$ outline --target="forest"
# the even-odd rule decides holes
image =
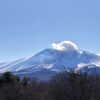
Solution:
[[[51,79],[47,81],[41,81],[35,78],[31,79],[25,77],[22,79],[21,80],[18,76],[11,74],[13,73],[7,72],[0,76],[0,100],[100,100],[100,76],[94,74],[90,75],[86,73],[76,73],[72,71],[70,72],[64,72],[54,76]]]

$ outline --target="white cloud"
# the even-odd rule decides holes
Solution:
[[[63,41],[57,44],[58,43],[52,43],[53,50],[54,49],[62,51],[68,51],[77,50],[78,51],[79,50],[77,46],[77,45],[70,41]]]

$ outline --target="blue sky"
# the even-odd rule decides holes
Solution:
[[[35,54],[35,53],[44,49],[50,47],[53,42],[60,42],[64,40],[70,40],[74,42],[81,48],[88,51],[95,52],[100,52],[100,45],[99,47],[100,39],[100,0],[0,0],[0,62],[5,61],[9,61],[24,57],[30,56]]]

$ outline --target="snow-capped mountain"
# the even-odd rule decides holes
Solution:
[[[29,58],[26,58],[20,59],[16,61],[5,63],[0,63],[0,73],[3,73],[7,71],[10,71],[21,76],[37,77],[41,79],[47,79],[51,77],[53,75],[60,72],[65,71],[69,71],[70,69],[74,69],[76,71],[86,71],[90,73],[96,71],[94,72],[100,73],[100,55],[92,53],[87,52],[80,49],[74,43],[70,41],[64,41],[62,42],[57,44],[55,43],[52,44],[52,48],[48,49],[46,49],[33,56]]]

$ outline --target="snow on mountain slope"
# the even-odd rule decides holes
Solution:
[[[99,74],[100,76],[100,66],[96,66],[95,64],[84,64],[84,65],[75,69],[76,72],[80,72],[85,73],[85,72],[89,74],[97,74],[98,75]]]
[[[0,73],[3,73],[7,71],[10,71],[17,74],[24,75],[32,76],[33,75],[44,78],[45,77],[49,77],[56,73],[62,72],[63,71],[67,71],[71,69],[80,70],[82,70],[81,69],[86,71],[88,68],[90,71],[94,69],[96,70],[99,69],[100,65],[100,55],[95,54],[84,51],[78,48],[77,45],[70,41],[64,41],[62,42],[57,44],[55,43],[52,44],[52,48],[48,49],[46,49],[31,57],[26,59],[27,58],[20,59],[16,61],[13,62],[3,63],[0,64]],[[95,67],[88,67],[90,66],[94,65],[93,66]]]
[[[16,61],[4,63],[0,63],[0,73],[3,73],[7,71],[12,71],[17,69],[17,67],[13,67],[16,65],[26,60],[26,58],[24,58],[22,59],[16,60]]]

